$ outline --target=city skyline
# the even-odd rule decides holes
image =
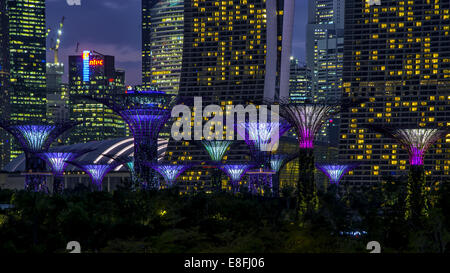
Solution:
[[[46,26],[52,29],[47,40],[47,48],[55,34],[62,17],[65,17],[62,39],[59,53],[61,62],[65,63],[65,71],[62,82],[68,82],[68,56],[77,54],[75,50],[79,42],[78,54],[81,55],[83,50],[95,50],[103,54],[116,57],[116,67],[125,70],[126,74],[125,81],[127,85],[140,85],[142,80],[141,33],[141,0],[132,0],[124,2],[119,0],[83,1],[81,6],[68,6],[66,1],[54,0],[47,0],[46,7],[47,11]],[[305,62],[305,48],[307,13],[307,0],[295,0],[295,10],[292,49],[292,55],[300,60],[301,63]],[[47,50],[47,60],[53,60],[53,51]],[[113,22],[115,28],[109,28]],[[121,35],[114,35],[116,33]]]

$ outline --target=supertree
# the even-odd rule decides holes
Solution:
[[[125,95],[107,99],[95,97],[84,97],[101,103],[110,108],[124,119],[128,126],[134,138],[134,171],[142,189],[159,189],[156,171],[145,163],[150,162],[156,164],[158,159],[158,154],[157,150],[158,144],[158,138],[162,130],[171,117],[171,108],[180,101],[179,99],[161,92],[147,92],[133,96],[129,96]]]
[[[212,186],[218,190],[222,189],[221,188],[221,171],[216,168],[215,166],[221,162],[227,150],[231,145],[233,141],[221,140],[202,140],[202,144],[210,156],[210,157],[213,162],[212,167],[213,165],[212,172]]]
[[[102,183],[105,176],[112,170],[119,165],[117,164],[119,163],[109,164],[92,164],[88,162],[78,162],[71,161],[67,162],[77,167],[83,171],[90,176],[92,183],[93,187],[94,185],[95,190],[102,191]]]
[[[238,163],[231,163],[227,164],[223,164],[218,167],[223,171],[229,176],[232,189],[233,192],[235,193],[239,191],[239,183],[248,170],[254,166],[250,164]]]
[[[25,189],[35,191],[41,191],[48,192],[48,189],[46,185],[46,175],[42,174],[46,172],[45,161],[38,156],[39,153],[47,152],[52,143],[67,130],[79,124],[78,122],[69,122],[71,121],[58,122],[54,124],[14,124],[8,121],[0,121],[0,126],[11,134],[17,140],[24,152],[26,160]]]
[[[281,100],[280,105],[280,115],[292,125],[295,130],[297,136],[299,147],[299,152],[298,156],[299,164],[299,175],[297,184],[298,206],[298,211],[300,215],[317,211],[319,205],[317,191],[317,187],[314,178],[314,137],[320,129],[333,115],[337,113],[339,107],[336,105],[312,104],[307,103],[303,104],[295,104],[288,101],[290,100]]]
[[[281,154],[272,154],[270,160],[270,164],[271,168],[275,173],[274,172],[273,183],[273,192],[275,196],[279,196],[280,184],[280,171],[284,165],[294,159],[297,155]]]
[[[426,195],[426,183],[424,163],[424,156],[428,149],[437,141],[446,135],[450,131],[441,129],[429,128],[397,128],[374,126],[370,126],[370,128],[385,135],[395,140],[408,152],[410,165],[409,172],[406,201],[405,219],[411,219],[416,222],[422,216],[428,216],[428,203]]]
[[[173,187],[175,184],[176,179],[184,172],[193,166],[194,165],[186,164],[179,164],[175,165],[171,164],[150,164],[150,166],[163,176],[164,179],[166,183],[169,188]]]
[[[49,152],[39,153],[38,156],[46,161],[50,168],[53,174],[53,193],[59,194],[63,191],[64,187],[63,178],[64,172],[68,164],[68,161],[72,161],[81,156],[91,151],[92,150],[81,150],[83,151],[71,152]]]
[[[324,173],[329,179],[330,183],[333,184],[338,185],[340,181],[346,173],[350,172],[350,171],[359,166],[359,163],[353,163],[331,164],[323,163],[321,164],[316,164],[317,169],[318,169]]]
[[[237,125],[237,133],[244,139],[250,150],[251,155],[254,161],[257,165],[258,169],[248,172],[249,176],[249,187],[252,193],[256,194],[260,188],[272,191],[272,176],[274,173],[270,168],[270,160],[271,156],[276,150],[278,146],[280,137],[291,128],[290,124],[283,120],[278,122],[244,122]]]

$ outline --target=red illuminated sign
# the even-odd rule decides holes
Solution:
[[[89,63],[90,66],[102,66],[104,65],[104,61],[102,60],[90,60]]]

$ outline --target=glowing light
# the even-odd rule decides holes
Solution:
[[[295,104],[287,103],[281,106],[280,111],[280,115],[282,116],[295,128],[297,135],[299,143],[299,147],[303,149],[312,149],[314,146],[314,135],[318,132],[325,121],[329,120],[332,113],[335,107],[330,105],[319,105],[299,104]]]
[[[216,162],[221,161],[224,155],[228,148],[232,143],[232,141],[220,140],[216,140],[210,141],[204,140],[206,141],[202,141],[202,143],[209,154],[212,160]]]
[[[89,63],[90,66],[102,66],[104,65],[104,61],[102,60],[90,60]]]
[[[331,184],[338,184],[344,175],[358,166],[358,164],[317,164],[316,167],[326,175],[329,179]]]
[[[24,143],[30,151],[35,152],[42,150],[44,145],[48,139],[53,130],[57,128],[55,126],[47,125],[20,125],[18,126],[14,126],[21,134],[23,138]]]
[[[102,190],[102,182],[104,178],[111,169],[113,169],[113,166],[109,165],[96,164],[90,164],[86,165],[83,165],[79,167],[84,171],[90,176],[93,183],[98,189],[98,190]]]
[[[290,125],[285,122],[248,122],[239,124],[237,132],[243,137],[247,144],[255,149],[255,151],[266,152],[274,152],[278,147],[278,143],[279,139],[286,131],[290,129]]]
[[[83,51],[83,56],[82,54],[83,62],[83,81],[85,82],[89,82],[90,80],[90,51]]]
[[[169,187],[173,186],[177,178],[185,171],[191,167],[191,165],[170,165],[166,164],[168,165],[151,165],[151,167],[161,174],[168,185]]]

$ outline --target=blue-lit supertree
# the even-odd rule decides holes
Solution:
[[[94,164],[87,162],[76,162],[71,161],[67,162],[77,167],[83,171],[87,174],[88,174],[91,179],[94,189],[98,191],[102,191],[102,183],[105,176],[112,170],[119,165],[117,164],[119,163],[109,164]]]
[[[207,151],[212,161],[212,186],[217,190],[221,190],[221,171],[216,168],[217,166],[222,160],[227,150],[231,145],[233,141],[223,140],[205,140],[201,142],[204,147]]]
[[[250,164],[238,163],[230,163],[226,164],[223,164],[218,167],[227,174],[230,179],[230,182],[232,190],[235,193],[239,191],[239,184],[242,178],[250,168],[251,168],[255,165]]]
[[[270,160],[270,164],[271,168],[275,173],[273,179],[273,191],[275,196],[279,196],[280,184],[280,172],[283,166],[295,158],[298,155],[278,154],[272,154]]]
[[[38,156],[46,161],[50,168],[53,174],[53,193],[59,194],[63,191],[64,187],[64,172],[68,164],[68,161],[72,161],[88,152],[92,150],[81,150],[83,151],[65,152],[46,152],[38,154]]]
[[[8,121],[0,121],[0,126],[11,134],[17,140],[24,152],[26,160],[25,167],[25,189],[33,191],[41,191],[48,192],[46,184],[46,173],[45,161],[38,156],[39,153],[47,152],[52,143],[67,130],[79,124],[78,122],[72,122],[68,121],[64,122],[60,122],[53,124],[14,124]]]
[[[334,164],[322,163],[320,164],[316,164],[317,169],[318,169],[324,173],[329,179],[330,183],[333,184],[338,185],[340,181],[346,173],[347,173],[351,171],[360,165],[359,163],[350,163]]]
[[[164,179],[167,185],[167,187],[171,188],[171,187],[175,186],[176,179],[184,172],[193,166],[189,164],[167,164],[161,163],[163,164],[149,164],[152,168],[156,170]]]
[[[270,159],[272,155],[278,148],[280,137],[291,128],[290,124],[283,120],[276,122],[245,122],[237,125],[237,132],[245,141],[250,149],[251,155],[256,164],[258,169],[248,172],[249,176],[249,187],[252,192],[255,193],[264,189],[272,191],[273,181],[271,176],[275,173],[271,169]]]
[[[168,122],[171,117],[171,108],[180,101],[179,99],[167,94],[163,92],[136,92],[134,96],[124,95],[118,95],[107,99],[95,97],[89,97],[88,99],[94,100],[107,106],[123,118],[127,124],[134,138],[134,171],[139,184],[142,189],[159,189],[158,180],[156,171],[147,165],[148,162],[156,164],[158,159],[158,139],[161,132]]]

